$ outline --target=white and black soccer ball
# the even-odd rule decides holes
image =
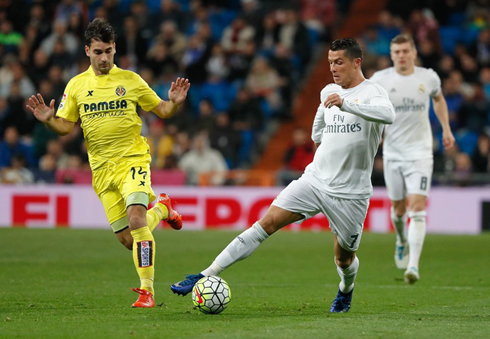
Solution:
[[[226,281],[219,277],[215,276],[207,276],[200,279],[194,286],[192,292],[192,296],[193,304],[202,312],[208,314],[217,314],[222,312],[227,306],[231,299],[231,291]]]

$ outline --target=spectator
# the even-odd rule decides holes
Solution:
[[[95,9],[94,17],[100,17],[104,18],[116,28],[116,32],[121,32],[123,24],[124,16],[120,8],[120,0],[102,0],[102,6]]]
[[[160,33],[154,38],[154,43],[163,42],[167,46],[169,53],[175,60],[180,61],[184,54],[186,50],[187,46],[187,41],[184,35],[177,30],[177,25],[171,21],[167,21],[162,23],[160,27]]]
[[[476,59],[480,67],[490,66],[490,28],[482,29],[478,35],[477,41],[470,47],[469,52],[476,57]]]
[[[471,160],[473,167],[473,171],[476,173],[489,173],[490,153],[490,137],[485,133],[481,133],[478,139],[477,143],[477,147],[472,155]]]
[[[266,102],[272,113],[278,116],[282,115],[283,102],[279,93],[281,84],[281,80],[276,70],[271,67],[267,59],[258,56],[254,61],[251,70],[246,79],[245,86],[253,95],[266,100]]]
[[[263,120],[262,111],[259,100],[251,94],[251,93],[247,88],[243,88],[238,91],[236,98],[231,105],[229,111],[230,119],[234,130],[240,132],[241,142],[237,160],[237,166],[249,166],[251,162],[251,153],[256,143],[257,136],[263,127]]]
[[[31,80],[25,73],[24,67],[17,61],[13,61],[15,62],[10,63],[10,68],[12,76],[11,79],[1,86],[0,91],[0,96],[9,97],[12,93],[12,88],[14,84],[19,85],[20,96],[23,98],[27,98],[36,91],[34,84]]]
[[[251,68],[256,52],[256,44],[252,41],[248,41],[245,45],[244,51],[228,56],[229,71],[228,80],[231,82],[238,83],[238,85],[242,85]]]
[[[261,23],[264,16],[266,15],[261,3],[261,1],[255,0],[241,0],[241,11],[240,16],[252,27],[259,27]]]
[[[28,28],[26,32],[27,38],[30,42],[33,50],[37,50],[41,42],[44,38],[48,36],[51,30],[51,24],[46,17],[45,8],[39,3],[34,3],[30,10],[30,17],[29,21],[26,26]]]
[[[149,127],[149,134],[147,137],[147,141],[149,145],[151,157],[152,157],[151,166],[155,168],[162,169],[165,167],[167,158],[171,155],[174,143],[173,137],[165,132],[165,126],[162,120],[157,119],[152,122]]]
[[[308,64],[311,56],[311,47],[307,28],[299,19],[297,12],[292,9],[286,9],[281,17],[283,18],[278,33],[278,41],[283,44],[299,59],[295,66],[303,68]]]
[[[440,59],[440,54],[435,48],[433,42],[427,39],[423,39],[425,40],[420,41],[418,47],[419,45],[418,52],[418,57],[422,63],[423,66],[427,68],[437,69]]]
[[[17,129],[12,126],[5,129],[4,139],[0,143],[0,168],[10,167],[14,165],[12,161],[15,155],[20,154],[26,161],[29,167],[34,167],[36,164],[35,160],[32,154],[32,147],[29,145],[19,140],[19,135]]]
[[[84,2],[77,0],[61,0],[56,7],[55,12],[55,21],[62,21],[68,23],[72,14],[80,15],[79,16],[84,18],[84,25],[88,20],[88,14]]]
[[[301,18],[307,27],[317,32],[323,41],[330,41],[332,36],[334,27],[336,20],[336,0],[330,0],[318,1],[316,0],[301,0]]]
[[[52,155],[54,159],[55,159],[57,168],[61,169],[65,169],[68,168],[69,159],[69,155],[64,152],[62,143],[57,139],[52,139],[47,142],[46,149],[46,154]]]
[[[56,183],[56,160],[52,154],[46,154],[40,158],[39,165],[39,169],[34,171],[35,183],[47,183],[51,184]]]
[[[482,69],[480,73],[480,80],[483,86],[483,91],[487,100],[490,101],[490,67],[486,67]]]
[[[117,55],[122,56],[127,56],[132,67],[131,68],[140,66],[145,60],[148,48],[148,40],[143,36],[137,20],[131,16],[127,16],[124,20],[124,25],[122,31],[118,34],[116,43],[117,49]]]
[[[49,69],[48,74],[48,78],[50,81],[53,87],[53,97],[56,101],[56,104],[59,104],[63,95],[64,89],[66,85],[66,83],[63,79],[63,69],[61,66],[57,65],[52,65]],[[36,92],[32,92],[30,93],[34,93]]]
[[[239,132],[231,126],[229,115],[226,113],[219,113],[216,118],[216,125],[210,134],[210,144],[213,149],[219,150],[224,157],[229,169],[235,168],[238,162],[238,156],[240,148],[241,140]]]
[[[291,144],[286,151],[283,160],[283,167],[278,173],[278,185],[286,186],[293,180],[299,178],[308,164],[312,162],[315,151],[315,147],[312,140],[309,137],[305,129],[298,127],[293,131]]]
[[[18,82],[13,82],[10,91],[10,95],[8,98],[8,102],[10,110],[10,118],[11,116],[10,124],[15,127],[17,131],[21,136],[29,138],[32,134],[33,129],[38,123],[34,116],[26,109],[25,104],[28,99],[24,99],[21,95],[21,91],[20,86]]]
[[[255,32],[254,28],[247,23],[244,18],[240,17],[236,17],[229,26],[224,29],[221,41],[222,46],[224,51],[229,54],[233,54],[238,52],[242,52],[244,49],[247,41],[253,40]]]
[[[50,67],[49,59],[46,53],[41,49],[39,49],[34,52],[33,60],[27,70],[28,75],[33,81],[36,86],[39,86],[40,82],[47,77],[48,72]]]
[[[0,23],[0,44],[2,44],[5,52],[7,53],[10,52],[17,53],[20,45],[23,39],[22,35],[18,32],[14,31],[13,27],[12,22],[8,20],[4,20],[4,21]]]
[[[194,34],[190,39],[181,61],[183,67],[185,71],[185,75],[191,83],[198,84],[202,84],[207,78],[207,73],[205,67],[208,57],[209,52],[206,45],[199,34]]]
[[[152,71],[156,78],[158,78],[162,75],[166,76],[171,75],[173,80],[174,76],[173,75],[177,73],[179,69],[179,64],[177,60],[170,54],[167,46],[161,41],[157,41],[152,48],[148,51],[146,59],[146,64]]]
[[[53,29],[52,33],[42,40],[41,44],[41,48],[49,58],[53,52],[56,41],[60,39],[64,42],[67,52],[74,57],[79,53],[78,47],[80,43],[79,39],[72,33],[68,32],[68,28],[67,21],[61,20],[56,20],[53,25]]]
[[[199,185],[199,175],[205,173],[211,173],[210,176],[209,184],[216,186],[223,185],[225,182],[228,169],[226,162],[222,154],[209,146],[209,141],[207,133],[200,133],[194,137],[191,150],[181,158],[178,164],[180,169],[187,173],[187,183],[191,185]]]
[[[365,51],[369,54],[375,56],[379,56],[381,55],[386,56],[390,56],[390,41],[383,38],[379,35],[376,26],[367,27],[362,36],[362,41],[365,47]]]
[[[2,168],[1,171],[2,183],[22,185],[23,184],[30,184],[34,182],[34,176],[32,172],[26,166],[26,161],[25,157],[21,154],[16,154],[11,158],[12,167]]]
[[[180,6],[177,1],[171,0],[161,0],[160,3],[159,11],[154,13],[150,15],[150,21],[153,33],[157,34],[160,26],[165,22],[171,21],[175,23],[179,31],[183,31],[185,28],[185,14],[181,11]]]
[[[205,65],[208,76],[218,79],[224,79],[229,75],[229,70],[225,54],[224,53],[221,44],[215,43],[212,47],[211,51],[210,56]]]
[[[0,97],[0,140],[3,140],[4,136],[4,132],[6,127],[11,125],[13,120],[13,118],[11,114],[7,99]]]
[[[58,66],[63,69],[71,67],[73,63],[74,58],[71,54],[67,52],[66,47],[62,39],[57,39],[54,44],[52,53],[49,60],[49,66]]]
[[[279,39],[278,36],[279,27],[274,13],[268,13],[263,19],[257,31],[256,31],[254,39],[259,50],[266,55],[270,55]]]
[[[426,40],[431,41],[434,45],[434,49],[438,52],[442,52],[442,45],[440,39],[438,22],[435,19],[433,14],[431,10],[427,9],[422,10],[416,9],[411,12],[410,17],[407,23],[407,26],[417,45],[421,42]]]
[[[208,133],[212,133],[214,129],[216,122],[216,113],[212,102],[208,99],[204,99],[199,102],[199,113],[198,117],[195,122],[190,128],[191,134],[196,134],[202,131],[204,131]]]

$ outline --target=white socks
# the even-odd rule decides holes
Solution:
[[[407,221],[408,218],[406,212],[402,217],[398,217],[395,212],[393,207],[391,207],[391,220],[396,232],[397,239],[395,244],[400,245],[405,244],[407,240],[406,237],[405,229]]]
[[[409,212],[410,219],[411,219],[408,232],[408,241],[410,250],[408,267],[415,267],[418,271],[419,262],[422,250],[426,232],[426,211],[420,211],[416,212]]]
[[[335,259],[334,257],[334,261],[337,266],[337,271],[341,279],[341,281],[339,285],[339,290],[343,293],[349,293],[354,287],[354,282],[358,271],[359,265],[359,261],[357,257],[357,255],[354,260],[350,266],[348,268],[344,269],[340,268],[337,264]]]
[[[245,259],[253,253],[263,241],[267,239],[269,236],[257,221],[249,228],[236,237],[216,258],[214,262],[208,268],[201,272],[204,276],[215,275],[219,275],[222,271],[236,262]]]

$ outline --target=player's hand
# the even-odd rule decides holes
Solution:
[[[449,150],[450,149],[454,146],[455,142],[455,139],[451,131],[452,130],[445,130],[443,131],[442,142],[445,149],[445,150]]]
[[[343,100],[340,96],[339,94],[335,93],[334,94],[330,94],[327,98],[324,103],[324,105],[326,108],[330,108],[334,106],[341,108],[342,104],[343,104]]]
[[[187,95],[188,91],[190,87],[190,84],[188,79],[181,78],[177,78],[175,82],[172,82],[171,87],[168,92],[169,100],[173,102],[174,104],[179,105],[184,101]]]
[[[52,99],[49,107],[45,105],[44,99],[43,99],[42,95],[38,93],[37,96],[32,95],[28,101],[30,103],[25,106],[34,114],[34,116],[41,122],[45,123],[54,116],[55,111],[54,106],[56,100]]]

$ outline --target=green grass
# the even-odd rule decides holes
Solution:
[[[182,279],[183,275],[196,273],[208,266],[214,258],[233,238],[236,232],[181,232],[158,230],[154,233],[157,242],[156,281],[156,307],[152,309],[130,309],[137,296],[129,287],[138,287],[138,280],[129,251],[120,245],[111,231],[60,229],[0,229],[0,338],[296,338],[490,338],[490,234],[475,236],[456,236],[428,235],[421,263],[421,280],[411,287],[403,282],[403,272],[395,268],[393,260],[394,234],[364,234],[359,252],[360,266],[351,311],[346,314],[329,314],[329,307],[336,293],[339,279],[333,260],[333,236],[328,232],[315,233],[282,231],[270,238],[248,259],[235,265],[222,274],[232,289],[232,301],[224,312],[218,315],[205,315],[193,309],[190,296],[183,298],[172,294],[168,285]]]

